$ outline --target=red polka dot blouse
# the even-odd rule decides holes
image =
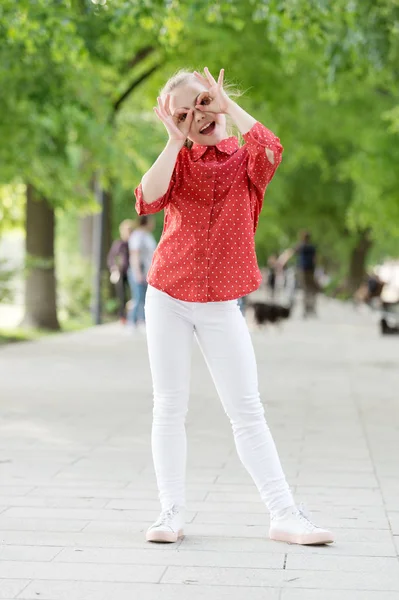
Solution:
[[[226,138],[215,146],[195,145],[190,149],[183,147],[178,156],[169,187],[164,196],[149,204],[143,201],[141,183],[135,191],[138,215],[151,214],[165,209],[164,229],[148,275],[148,284],[182,301],[203,302],[225,301],[239,298],[257,289],[261,282],[261,275],[257,263],[254,238],[266,188],[281,161],[282,147],[278,138],[258,121],[244,137],[245,143],[241,148],[236,137]]]

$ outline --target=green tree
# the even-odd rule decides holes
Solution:
[[[156,37],[169,37],[162,32],[166,25],[172,37],[175,26],[173,18],[167,19],[167,10],[159,11],[162,2],[113,2],[112,10],[106,11],[106,7],[84,2],[49,3],[43,0],[33,1],[26,0],[19,3],[4,1],[0,10],[0,36],[3,41],[0,52],[0,86],[7,92],[2,95],[0,109],[8,118],[1,123],[0,136],[10,142],[0,148],[0,177],[2,181],[22,180],[27,185],[27,243],[26,322],[43,327],[57,328],[54,265],[54,244],[46,241],[54,239],[54,211],[57,206],[66,209],[71,206],[94,208],[92,185],[93,174],[101,168],[106,179],[111,177],[123,151],[117,144],[112,126],[115,115],[131,91],[156,68],[156,62],[149,67],[145,61],[155,52],[151,42]],[[38,298],[45,301],[46,311],[39,305]]]
[[[220,67],[220,59],[244,89],[250,89],[244,105],[279,134],[285,146],[285,160],[269,191],[258,235],[258,246],[261,254],[291,241],[298,227],[308,226],[323,233],[319,239],[328,260],[345,255],[347,262],[358,238],[370,240],[397,235],[398,212],[397,139],[399,120],[397,74],[398,44],[398,6],[396,0],[337,0],[334,4],[318,0],[245,0],[217,2],[212,0],[137,0],[89,1],[3,0],[0,9],[0,112],[7,117],[0,122],[0,139],[8,141],[0,147],[0,183],[24,182],[27,190],[27,237],[28,242],[27,320],[42,326],[57,327],[53,244],[43,240],[54,240],[54,213],[94,211],[93,177],[101,173],[101,185],[106,191],[106,215],[119,214],[133,187],[164,141],[150,113],[157,89],[173,69],[185,65]],[[47,310],[39,311],[37,297]]]
[[[242,88],[249,90],[247,98],[242,99],[249,109],[279,134],[285,147],[283,164],[268,193],[257,237],[260,259],[264,260],[267,253],[295,240],[298,229],[309,228],[320,232],[320,244],[327,261],[345,260],[349,266],[348,283],[350,288],[355,287],[364,272],[368,250],[372,244],[387,236],[398,238],[398,175],[395,166],[399,149],[397,133],[388,123],[397,104],[392,84],[392,58],[397,37],[395,33],[394,4],[387,2],[365,8],[363,4],[338,2],[329,8],[327,3],[292,2],[278,3],[286,10],[277,10],[277,3],[256,3],[259,11],[262,4],[266,11],[257,14],[256,23],[243,19],[236,23],[238,42],[232,42],[230,30],[221,25],[217,37],[210,30],[198,29],[193,42],[187,37],[183,55],[193,57],[195,65],[203,61],[204,47],[216,69],[222,54],[227,68],[230,63]],[[378,35],[369,28],[369,17],[378,29]],[[263,52],[259,52],[259,38],[264,40]],[[248,3],[246,8],[249,12],[254,4]]]

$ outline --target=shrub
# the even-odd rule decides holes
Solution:
[[[6,260],[0,258],[0,303],[12,303],[14,299],[15,290],[14,289],[14,284],[13,280],[16,274],[15,270],[10,269]]]

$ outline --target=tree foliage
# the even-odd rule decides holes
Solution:
[[[345,261],[360,232],[367,230],[386,252],[388,240],[397,240],[399,233],[398,157],[399,109],[399,6],[397,0],[226,0],[18,0],[3,0],[0,7],[0,138],[0,186],[29,184],[63,215],[96,210],[93,194],[93,174],[101,174],[102,185],[113,190],[115,216],[130,216],[132,189],[161,148],[165,137],[151,111],[158,90],[170,73],[183,66],[225,68],[228,76],[244,90],[243,105],[280,135],[285,149],[283,164],[267,195],[257,238],[260,258],[293,240],[299,228],[312,228],[329,264]],[[4,222],[14,223],[19,213],[10,209],[11,187],[0,189],[0,212]]]

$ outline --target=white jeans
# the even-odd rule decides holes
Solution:
[[[154,402],[152,436],[152,450],[162,510],[166,510],[175,504],[185,506],[186,435],[185,424],[189,398],[191,351],[194,334],[206,361],[224,408],[231,422],[238,454],[243,464],[253,479],[267,508],[273,514],[295,505],[284,475],[273,439],[265,420],[263,407],[259,395],[256,360],[248,328],[236,301],[194,303],[177,300],[149,285],[146,300],[146,317],[148,346],[154,393]]]

